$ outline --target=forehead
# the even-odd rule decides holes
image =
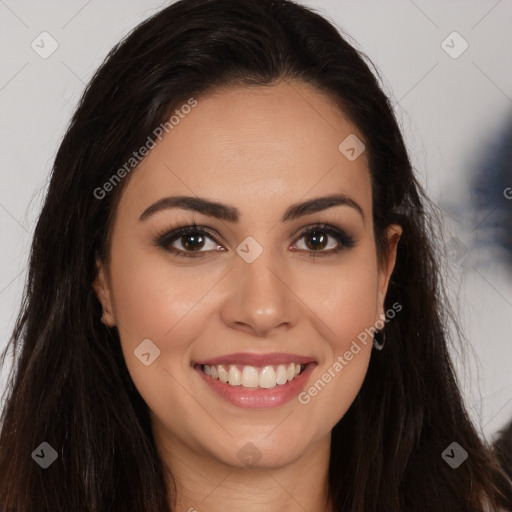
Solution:
[[[248,214],[274,210],[279,204],[335,192],[348,193],[368,208],[371,201],[371,185],[365,152],[351,162],[339,148],[340,144],[350,136],[363,140],[362,134],[346,117],[331,98],[308,85],[296,81],[265,87],[237,87],[222,89],[198,98],[196,106],[183,112],[174,126],[151,151],[131,177],[123,193],[120,205],[128,203],[140,211],[150,202],[171,194],[195,195],[229,202]]]

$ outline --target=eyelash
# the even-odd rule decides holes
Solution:
[[[216,243],[220,245],[215,236],[214,232],[205,226],[197,226],[194,221],[193,225],[181,227],[170,231],[165,231],[157,234],[154,239],[154,243],[158,246],[181,257],[202,257],[203,253],[211,251],[202,251],[192,252],[169,247],[171,243],[188,234],[199,234],[208,236]],[[298,237],[297,241],[309,234],[316,231],[320,231],[334,238],[340,244],[337,248],[326,251],[307,251],[309,256],[312,258],[319,256],[324,256],[338,253],[345,249],[350,249],[355,245],[356,240],[348,235],[343,231],[331,225],[323,223],[318,223],[303,230]]]

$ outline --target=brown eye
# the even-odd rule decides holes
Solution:
[[[180,241],[182,245],[186,250],[195,251],[201,249],[205,243],[205,239],[202,234],[195,234],[191,233],[186,235],[181,236]]]
[[[191,257],[201,256],[206,252],[213,250],[219,250],[223,248],[217,242],[214,235],[207,228],[194,225],[180,228],[167,233],[159,237],[156,242],[159,246],[169,251],[174,251],[176,255]],[[210,246],[207,245],[210,241]]]
[[[314,230],[305,235],[305,239],[307,240],[306,244],[309,249],[314,250],[322,250],[327,246],[329,235],[327,235],[323,232],[319,230]]]
[[[194,225],[182,227],[163,234],[155,240],[156,244],[168,251],[173,251],[177,256],[198,257],[214,250],[225,250],[217,241],[215,234],[207,227]],[[299,250],[307,252],[312,257],[319,255],[331,255],[339,252],[344,249],[349,249],[354,246],[356,241],[339,228],[326,224],[320,224],[308,228],[301,233],[298,240],[305,239],[305,248]]]
[[[355,244],[356,240],[348,235],[343,231],[333,226],[325,224],[320,224],[309,228],[302,232],[298,240],[304,239],[305,250],[308,251],[310,256],[314,257],[318,255],[327,255],[337,253],[344,249],[351,249]]]

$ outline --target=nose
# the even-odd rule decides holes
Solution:
[[[250,264],[238,256],[234,263],[235,267],[230,273],[230,290],[222,311],[222,318],[225,324],[235,329],[260,337],[271,337],[276,332],[282,333],[295,325],[299,316],[299,300],[294,293],[290,275],[283,266],[276,263],[269,251],[265,251]]]

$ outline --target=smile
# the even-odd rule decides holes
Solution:
[[[257,388],[270,389],[280,385],[286,384],[302,373],[305,368],[305,364],[291,363],[290,364],[268,365],[261,367],[257,367],[249,365],[210,365],[206,364],[201,366],[202,371],[213,379],[217,379],[231,386],[240,386],[244,388]]]
[[[310,356],[288,353],[264,353],[258,354],[246,353],[234,353],[201,360],[192,361],[192,366],[196,373],[213,394],[237,407],[259,409],[278,407],[296,398],[306,385],[312,372],[318,364],[314,357]]]

